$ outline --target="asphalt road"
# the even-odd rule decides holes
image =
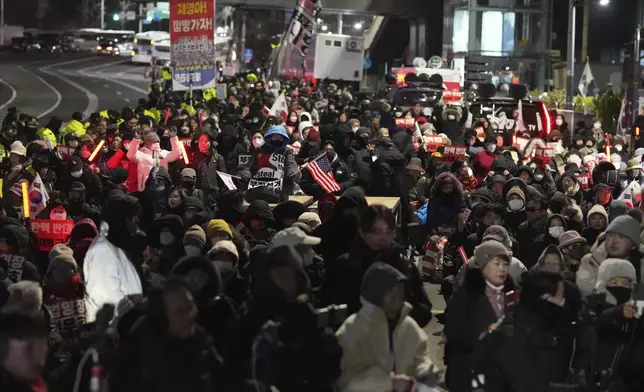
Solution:
[[[0,118],[4,118],[7,109],[12,106],[18,107],[22,112],[39,117],[43,126],[53,116],[59,116],[64,122],[69,121],[73,112],[80,111],[87,118],[91,113],[106,109],[115,109],[119,111],[126,106],[135,107],[138,99],[146,97],[149,83],[144,77],[145,67],[132,65],[128,57],[114,57],[98,56],[82,53],[56,55],[36,54],[7,54],[0,59]]]

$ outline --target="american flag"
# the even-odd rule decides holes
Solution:
[[[306,167],[315,181],[328,193],[332,193],[341,190],[340,186],[334,178],[331,168],[331,164],[328,159],[326,155],[323,156],[313,161],[308,165]]]

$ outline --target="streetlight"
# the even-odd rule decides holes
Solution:
[[[322,25],[321,28],[322,31],[326,31],[328,30],[328,26],[326,25]]]
[[[354,27],[355,30],[361,30],[363,26],[361,22],[356,22],[358,23],[355,23],[353,27]]]
[[[115,13],[114,15],[113,13],[113,21],[119,21],[120,19],[120,18],[119,14]]]
[[[576,86],[575,87],[574,73],[576,29],[576,5],[585,5],[585,14],[587,14],[587,7],[592,0],[569,0],[569,13],[568,26],[567,61],[568,65],[567,74],[566,103],[566,108],[571,110],[571,118],[569,123],[574,124],[574,98]],[[598,4],[603,7],[610,5],[610,0],[599,0]],[[583,47],[581,51],[585,51]]]

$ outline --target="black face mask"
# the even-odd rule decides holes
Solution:
[[[279,140],[271,140],[270,143],[272,146],[277,147],[281,147],[283,142]]]
[[[336,154],[334,153],[327,153],[327,160],[328,158],[329,162],[333,162],[334,158],[335,160]]]
[[[190,189],[194,187],[194,182],[192,181],[182,181],[182,184],[184,188],[186,188]]]
[[[360,137],[357,139],[359,144],[362,146],[366,146],[368,143],[368,137]]]
[[[568,252],[568,253],[572,259],[579,260],[585,255],[585,251],[583,247],[581,248],[573,249]]]
[[[631,297],[632,289],[624,287],[606,287],[607,291],[613,295],[619,305],[625,303],[631,299]]]

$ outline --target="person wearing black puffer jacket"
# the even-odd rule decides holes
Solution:
[[[236,390],[268,391],[272,385],[282,392],[299,392],[305,390],[315,392],[333,392],[333,383],[340,375],[341,349],[334,335],[328,329],[318,326],[318,319],[310,302],[310,288],[307,276],[302,269],[303,260],[293,246],[283,245],[269,248],[261,261],[254,270],[253,279],[253,295],[248,304],[246,313],[240,318],[230,354],[226,359],[226,363],[233,380],[241,380],[244,384],[248,379],[254,386],[250,389],[244,389],[242,384],[235,384]]]
[[[372,165],[371,182],[368,194],[375,196],[382,196],[401,197],[402,206],[408,205],[408,193],[407,189],[408,185],[405,171],[406,163],[405,157],[389,138],[383,138],[378,142],[377,151],[377,158]]]
[[[357,176],[356,185],[360,186],[369,194],[372,178],[372,169],[374,162],[373,158],[375,155],[374,149],[376,147],[369,143],[372,136],[370,128],[362,127],[356,131],[356,141],[351,149],[352,153],[346,159],[347,164],[356,175]]]
[[[216,131],[204,127],[204,131],[194,142],[198,145],[193,148],[194,152],[190,161],[190,167],[196,171],[196,180],[195,187],[203,191],[205,198],[204,202],[206,207],[211,211],[216,204],[216,199],[220,191],[219,182],[217,171],[223,172],[227,172],[227,167],[234,168],[238,166],[237,161],[237,157],[235,157],[233,166],[227,165],[223,155],[217,152],[216,148]],[[228,154],[234,155],[233,151],[237,151],[237,147]]]
[[[239,129],[232,125],[224,126],[220,135],[219,136],[220,142],[217,147],[218,152],[225,158],[225,168],[233,168],[238,166],[238,160],[239,154],[246,152],[246,148],[242,144],[238,142],[239,138]]]

